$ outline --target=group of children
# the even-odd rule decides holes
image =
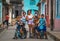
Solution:
[[[44,35],[46,40],[47,38],[46,27],[46,19],[44,17],[44,13],[43,15],[42,13],[41,18],[39,18],[36,16],[35,15],[36,18],[35,23],[36,21],[35,26],[35,32],[37,33],[38,37],[43,38],[44,38]]]
[[[29,27],[29,38],[35,37],[38,38],[42,38],[40,39],[44,38],[45,35],[45,39],[47,39],[46,26],[46,19],[44,18],[44,14],[41,14],[41,17],[40,14],[35,14],[33,17],[30,10],[29,12],[28,10],[28,15],[26,17],[25,14],[27,13],[23,12],[22,13],[23,15],[19,17],[19,18],[16,23],[17,27],[16,25],[17,28],[16,29],[15,35],[13,39],[21,38],[22,39],[27,38],[27,32],[25,27],[26,21]]]

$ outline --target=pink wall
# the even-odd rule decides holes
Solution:
[[[55,19],[54,22],[54,30],[56,30],[60,31],[60,19]]]

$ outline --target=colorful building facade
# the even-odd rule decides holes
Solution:
[[[60,31],[60,0],[55,0],[56,11],[55,18],[54,25],[55,29],[53,30],[57,30]]]
[[[45,14],[45,2],[42,1],[41,4],[41,14]]]
[[[37,5],[39,1],[40,0],[23,0],[24,6],[23,5],[23,10],[27,13],[28,10],[31,10],[33,15],[34,15],[34,11],[39,9]]]
[[[2,0],[0,0],[0,25],[2,22]]]
[[[49,19],[48,17],[49,20],[51,30],[52,29],[55,31],[60,31],[60,0],[46,0],[46,10],[45,11],[46,15],[48,15]]]

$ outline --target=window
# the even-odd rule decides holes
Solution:
[[[36,1],[34,0],[30,0],[30,5],[35,5]]]
[[[60,0],[57,0],[56,5],[56,9],[57,13],[56,16],[60,18]]]

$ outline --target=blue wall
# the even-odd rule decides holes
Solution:
[[[0,2],[0,25],[2,22],[2,2]]]
[[[33,5],[30,4],[30,0],[23,0],[24,2],[23,10],[27,13],[28,10],[32,10],[32,14],[34,15],[34,10],[38,10],[37,4],[39,1],[40,0],[35,0],[35,4]],[[33,4],[33,3],[32,2],[32,4]]]

